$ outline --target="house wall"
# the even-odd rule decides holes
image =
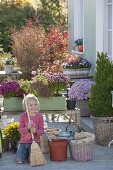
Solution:
[[[95,70],[96,54],[96,1],[94,0],[84,0],[84,5],[83,3],[84,7],[84,54],[85,58],[87,58],[92,64],[92,74],[93,74]]]

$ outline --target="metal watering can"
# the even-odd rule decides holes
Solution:
[[[58,137],[57,138],[69,139],[70,140],[74,139],[74,136],[76,132],[76,127],[77,129],[77,131],[81,132],[81,128],[79,126],[73,122],[69,122],[68,126],[67,126],[65,131],[59,131],[61,132],[54,134]]]

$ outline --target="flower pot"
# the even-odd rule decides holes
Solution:
[[[38,97],[40,105],[40,110],[65,110],[66,108],[66,101],[65,97],[61,96],[57,96],[59,97]]]
[[[74,69],[64,69],[63,72],[64,74],[71,78],[75,78],[80,77],[88,76],[90,72],[90,68],[78,68]]]
[[[10,74],[13,73],[13,65],[5,65],[4,68],[6,74]]]
[[[76,108],[79,108],[80,110],[80,115],[81,117],[90,116],[91,114],[89,110],[88,100],[77,100],[76,98]]]
[[[78,47],[78,51],[81,52],[83,52],[83,45],[79,45]]]
[[[18,97],[12,97],[8,98],[4,98],[3,102],[4,110],[5,111],[23,111],[24,109],[23,108],[23,104],[22,103],[23,99]]]
[[[68,99],[66,100],[67,104],[67,110],[74,110],[75,108],[75,101],[77,100],[73,99]]]
[[[52,142],[49,142],[50,154],[50,159],[53,161],[65,161],[67,158],[67,152],[68,140],[66,139],[56,139],[52,140]]]

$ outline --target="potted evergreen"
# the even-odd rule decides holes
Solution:
[[[112,97],[111,92],[113,89],[113,64],[109,59],[106,53],[99,53],[98,51],[97,56],[97,60],[96,64],[97,64],[94,78],[95,82],[95,84],[92,88],[91,91],[89,104],[90,108],[90,112],[92,113],[92,117],[95,135],[97,144],[104,145],[108,144],[111,139],[113,139],[113,114],[112,101]]]

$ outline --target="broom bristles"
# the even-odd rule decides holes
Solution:
[[[38,144],[34,141],[33,142],[31,145],[31,149],[30,160],[30,165],[32,166],[43,165],[47,163],[45,158]]]

